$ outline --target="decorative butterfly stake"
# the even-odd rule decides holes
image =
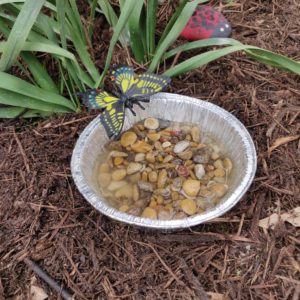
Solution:
[[[111,71],[111,80],[116,83],[119,89],[119,93],[109,93],[105,91],[101,91],[94,89],[79,94],[82,98],[84,105],[93,109],[104,109],[100,116],[100,122],[104,127],[109,138],[114,139],[118,138],[123,127],[125,116],[125,108],[129,108],[133,115],[137,115],[132,108],[135,103],[143,109],[145,109],[140,102],[148,102],[150,101],[149,97],[154,94],[161,91],[167,87],[171,80],[169,77],[148,73],[146,73],[136,76],[135,75],[132,67],[120,65]]]

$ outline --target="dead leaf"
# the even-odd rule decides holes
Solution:
[[[291,224],[296,227],[300,227],[300,207],[295,207],[291,212],[287,213],[282,213],[279,217],[279,213],[275,213],[270,216],[259,221],[258,226],[259,224],[259,227],[267,229],[273,229],[280,219]]]
[[[210,300],[228,300],[228,297],[226,295],[218,293],[210,292],[205,293],[208,295]]]
[[[283,137],[276,139],[272,146],[268,149],[268,153],[270,154],[273,150],[280,146],[295,140],[299,138],[300,136],[300,135],[296,135],[292,136]]]
[[[43,289],[37,286],[33,285],[30,288],[30,293],[32,298],[30,299],[35,300],[44,300],[48,298],[48,296]]]

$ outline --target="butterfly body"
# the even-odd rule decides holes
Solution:
[[[134,103],[143,109],[141,102],[150,102],[150,96],[164,89],[170,83],[170,78],[165,76],[147,73],[136,76],[135,75],[131,66],[119,66],[111,71],[111,80],[116,83],[119,89],[119,92],[108,93],[108,92],[95,89],[89,90],[84,93],[79,94],[82,98],[84,104],[88,107],[94,109],[104,109],[100,116],[100,122],[104,127],[109,138],[117,138],[120,134],[123,127],[125,115],[125,108],[128,108],[135,116],[136,114],[133,109]]]

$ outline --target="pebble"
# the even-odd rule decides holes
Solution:
[[[115,157],[114,160],[114,165],[117,166],[121,165],[124,161],[124,158],[122,157]]]
[[[133,197],[133,190],[132,185],[127,184],[116,191],[115,196],[118,198],[125,197],[123,198],[132,199]]]
[[[226,193],[228,189],[228,186],[226,184],[216,183],[211,186],[210,185],[210,190],[215,193],[218,197],[223,197]]]
[[[119,211],[122,212],[127,212],[129,210],[129,206],[127,204],[123,204],[125,205],[121,205],[119,208]]]
[[[150,172],[149,172],[148,176],[149,182],[155,182],[159,179],[158,178],[157,172],[153,171],[152,171]]]
[[[192,215],[196,213],[197,207],[195,201],[192,199],[185,199],[180,202],[180,206],[184,213],[186,213],[188,215]]]
[[[146,160],[149,162],[154,163],[155,161],[155,156],[153,152],[148,152],[146,155]]]
[[[189,196],[193,197],[197,195],[200,189],[200,181],[191,179],[187,179],[189,180],[184,181],[182,187],[185,193]]]
[[[108,185],[107,189],[110,191],[115,191],[128,184],[125,180],[121,181],[110,181],[112,182]]]
[[[125,132],[124,132],[121,137],[121,141],[120,141],[122,146],[125,147],[127,147],[135,143],[137,139],[137,137],[136,133],[129,131]]]
[[[132,189],[132,193],[133,193],[132,197],[134,201],[138,201],[139,199],[139,190],[137,184],[134,184]]]
[[[168,141],[164,141],[166,142],[163,142],[161,146],[163,147],[161,148],[166,148],[171,146],[172,144]]]
[[[192,158],[193,154],[193,152],[189,150],[187,150],[182,152],[181,152],[177,154],[178,156],[179,157],[184,160],[190,160]]]
[[[143,211],[141,216],[142,218],[157,219],[157,214],[156,210],[150,207],[146,207]]]
[[[101,187],[105,187],[109,185],[110,184],[112,175],[109,173],[100,173],[98,176],[98,181]]]
[[[147,118],[146,120],[145,118],[144,124],[145,128],[146,128],[154,130],[158,128],[159,127],[159,123],[158,119],[154,118]]]
[[[126,170],[124,169],[117,169],[119,170],[114,170],[111,174],[111,178],[116,181],[120,181],[120,180],[124,179],[127,174]]]
[[[177,143],[174,148],[174,153],[177,153],[175,154],[182,152],[188,147],[190,143],[187,141],[182,141],[178,143]]]
[[[165,186],[167,179],[167,171],[164,169],[160,171],[158,176],[157,185],[158,188],[163,188]]]
[[[172,219],[172,214],[170,210],[163,208],[161,208],[158,212],[158,219],[161,220],[168,220]]]
[[[142,190],[148,192],[152,192],[153,190],[153,185],[151,183],[140,180],[137,183],[138,186],[140,190]]]
[[[109,155],[109,157],[114,157],[112,158],[117,157],[127,157],[128,155],[128,154],[124,152],[117,151],[113,150],[115,151],[111,151]]]
[[[126,170],[127,170],[127,174],[130,175],[140,171],[142,169],[143,165],[139,163],[134,162],[130,162],[132,163],[129,163]]]
[[[196,164],[194,167],[195,175],[198,179],[202,179],[205,174],[205,170],[203,165],[201,164]]]
[[[177,192],[181,190],[182,184],[182,178],[178,177],[174,179],[171,186],[172,191],[173,191]]]
[[[200,141],[200,129],[197,127],[192,127],[191,130],[191,136],[193,141],[197,143],[201,142]]]
[[[161,134],[159,133],[148,133],[147,136],[150,140],[154,142],[159,140],[161,138]]]
[[[136,162],[140,162],[145,160],[145,155],[146,157],[145,153],[140,153],[136,154],[134,159],[135,161]]]
[[[224,169],[220,168],[218,168],[214,170],[214,176],[219,177],[224,177],[225,176],[225,172]]]
[[[143,141],[139,141],[141,140],[138,141],[134,144],[131,146],[131,148],[134,152],[143,153],[149,152],[152,148],[153,147],[149,144]]]
[[[128,178],[131,183],[137,183],[140,179],[141,175],[140,177],[140,173],[136,173],[132,175],[129,175]]]
[[[219,160],[216,160],[213,164],[215,168],[223,168],[223,163],[221,159],[217,159]]]
[[[229,158],[225,158],[223,161],[223,165],[226,170],[227,170],[227,171],[229,175],[232,170],[233,166],[232,162]]]
[[[177,171],[179,176],[188,177],[189,175],[189,171],[187,167],[186,166],[178,165],[176,168]]]

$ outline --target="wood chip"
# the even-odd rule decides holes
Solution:
[[[269,154],[278,147],[282,145],[286,144],[292,141],[297,140],[300,136],[300,135],[296,135],[292,136],[283,137],[276,139],[272,146],[270,148],[269,146],[268,152]]]

